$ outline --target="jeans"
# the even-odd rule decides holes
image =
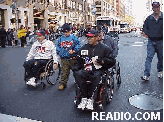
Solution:
[[[157,66],[157,70],[158,72],[163,71],[163,40],[158,41],[154,42],[155,41],[148,40],[147,51],[147,56],[145,64],[145,67],[144,76],[150,76],[151,67],[151,63],[153,58],[155,54],[156,52],[157,54],[158,61]]]

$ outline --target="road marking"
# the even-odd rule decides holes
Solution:
[[[131,45],[134,46],[144,46],[142,45]]]
[[[32,120],[27,118],[23,118],[10,115],[2,114],[0,112],[0,120],[3,122],[41,122],[43,121]]]

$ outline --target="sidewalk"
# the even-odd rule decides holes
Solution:
[[[3,114],[0,113],[0,122],[41,122],[43,121],[38,121],[25,118],[18,117],[9,115]]]

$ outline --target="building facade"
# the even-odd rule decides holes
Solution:
[[[26,28],[30,27],[32,31],[36,29],[38,29],[42,28],[47,29],[50,27],[61,26],[65,23],[70,23],[79,27],[81,26],[86,27],[87,24],[94,25],[95,25],[97,15],[98,16],[112,16],[119,21],[124,17],[125,12],[125,8],[124,4],[122,4],[121,0],[1,0],[0,3],[0,25],[4,25],[6,29],[11,28],[15,28],[19,29],[20,25],[24,25]],[[96,7],[96,11],[94,14],[93,9],[95,5]]]

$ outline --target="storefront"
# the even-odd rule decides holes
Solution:
[[[4,11],[3,9],[0,9],[0,26],[4,25],[5,26]]]
[[[34,29],[37,29],[44,28],[43,24],[44,16],[44,11],[42,10],[43,11],[35,9],[33,10],[34,20]]]

